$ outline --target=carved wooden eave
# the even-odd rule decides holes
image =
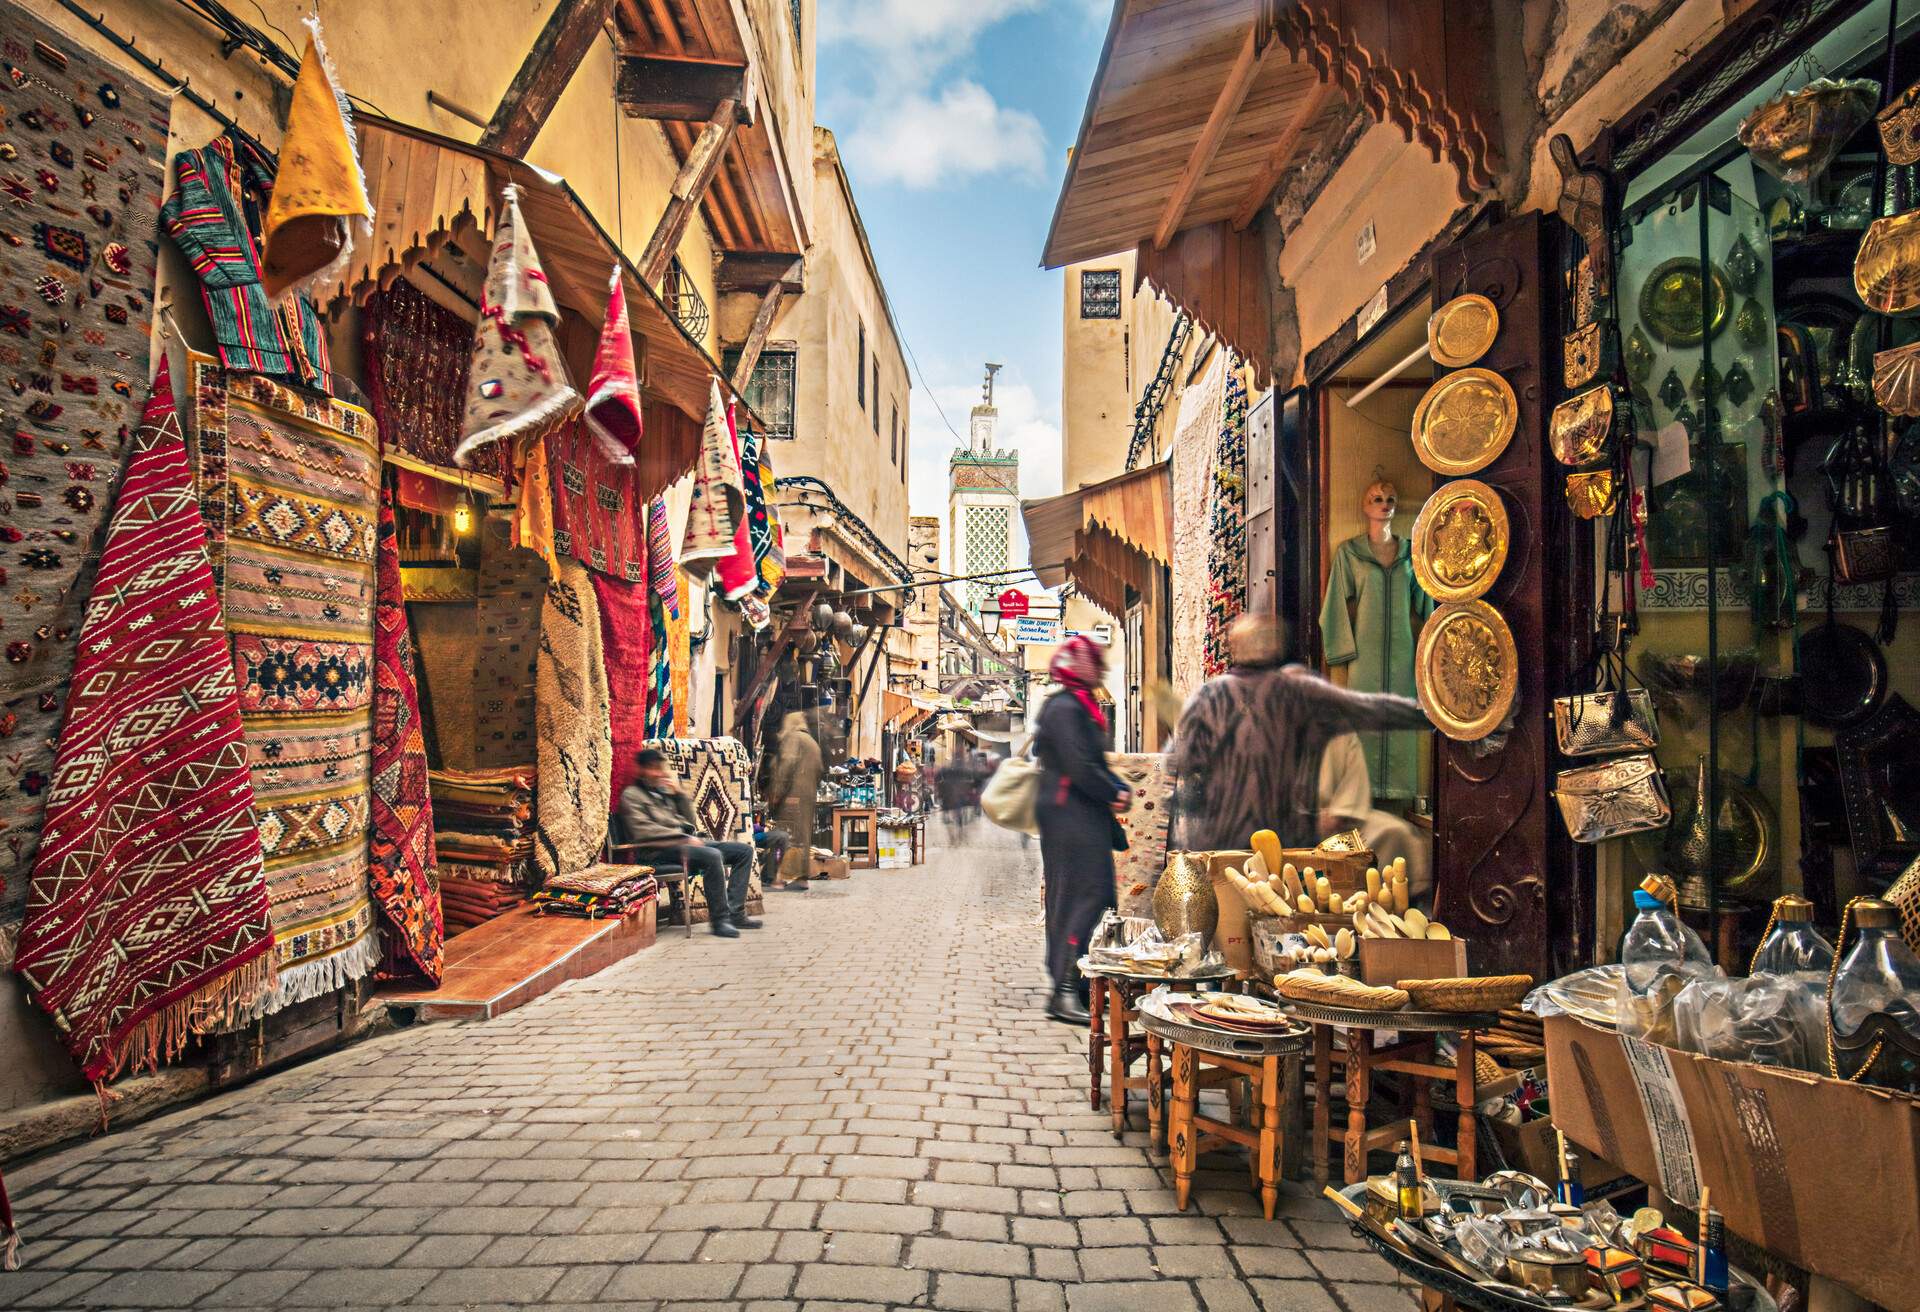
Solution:
[[[1436,162],[1450,165],[1457,175],[1459,198],[1464,204],[1493,189],[1504,162],[1495,86],[1491,0],[1301,0],[1297,4],[1269,0],[1276,38],[1362,106],[1375,121],[1397,127],[1409,142],[1425,148]]]
[[[1222,220],[1179,232],[1163,250],[1146,240],[1136,249],[1136,288],[1146,282],[1187,313],[1199,327],[1226,345],[1253,370],[1255,386],[1264,389],[1271,386],[1274,348],[1272,294],[1276,272],[1270,268],[1265,239],[1259,226],[1237,231],[1228,220]]]

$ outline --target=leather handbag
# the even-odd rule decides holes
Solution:
[[[1562,771],[1556,777],[1554,795],[1571,837],[1579,843],[1594,843],[1634,833],[1663,828],[1671,822],[1672,812],[1660,766],[1650,754],[1641,753],[1607,760]]]
[[[1010,756],[1001,762],[982,791],[980,800],[981,812],[990,821],[1000,827],[1032,835],[1038,835],[1037,802],[1041,772],[1040,764],[1028,754]]]
[[[1593,660],[1595,691],[1553,698],[1552,709],[1558,750],[1565,756],[1577,758],[1628,752],[1650,752],[1661,742],[1657,716],[1650,694],[1644,687],[1634,686],[1634,678],[1623,656],[1614,650],[1602,650]]]

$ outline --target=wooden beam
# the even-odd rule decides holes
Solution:
[[[1278,43],[1262,42],[1259,24],[1249,25],[1248,32],[1189,157],[1169,196],[1153,236],[1155,249],[1164,249],[1180,227],[1202,180],[1219,149],[1233,120],[1238,113],[1266,57]]]
[[[1302,136],[1320,115],[1334,88],[1331,80],[1323,78],[1316,81],[1295,117],[1277,141],[1259,175],[1251,185],[1230,221],[1235,231],[1243,230],[1251,223],[1290,167]]]
[[[782,283],[787,291],[799,292],[804,290],[804,260],[796,254],[734,251],[728,251],[721,254],[716,270],[715,285],[717,292],[761,291],[771,284]]]
[[[623,111],[631,117],[699,123],[711,118],[717,105],[726,99],[744,103],[748,90],[747,65],[681,56],[651,54],[622,57],[614,94]]]
[[[705,194],[728,144],[738,125],[738,103],[723,100],[702,130],[676,176],[669,201],[639,263],[642,279],[657,291],[668,266]]]
[[[809,628],[809,615],[812,604],[810,598],[802,597],[788,623],[763,656],[735,702],[732,721],[736,731],[743,725],[745,718],[774,675],[780,662],[793,647],[797,638]]]
[[[789,285],[783,278],[769,284],[762,296],[749,332],[731,378],[734,393],[742,395],[771,333],[775,316]],[[797,276],[802,261],[795,260],[791,271]]]
[[[523,156],[533,143],[591,45],[610,19],[616,0],[559,0],[511,82],[483,134],[480,144],[516,157]]]

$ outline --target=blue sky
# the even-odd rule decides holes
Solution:
[[[929,388],[955,430],[964,434],[986,359],[1006,365],[997,386],[1001,444],[1022,450],[1022,495],[1030,497],[1058,492],[1062,274],[1039,270],[1040,251],[1105,32],[1108,0],[820,0],[817,119],[835,131],[896,317],[925,378],[913,378],[911,495],[915,514],[944,514],[947,457],[955,443],[930,397]]]

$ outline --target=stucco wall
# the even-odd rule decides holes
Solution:
[[[1135,256],[1129,253],[1068,266],[1063,272],[1063,359],[1062,392],[1063,486],[1069,490],[1122,473],[1133,424],[1134,382],[1146,343],[1133,339],[1133,285]],[[1122,295],[1119,319],[1089,319],[1082,316],[1081,297],[1082,271],[1111,269],[1120,272]],[[1150,345],[1157,357],[1160,342]]]

